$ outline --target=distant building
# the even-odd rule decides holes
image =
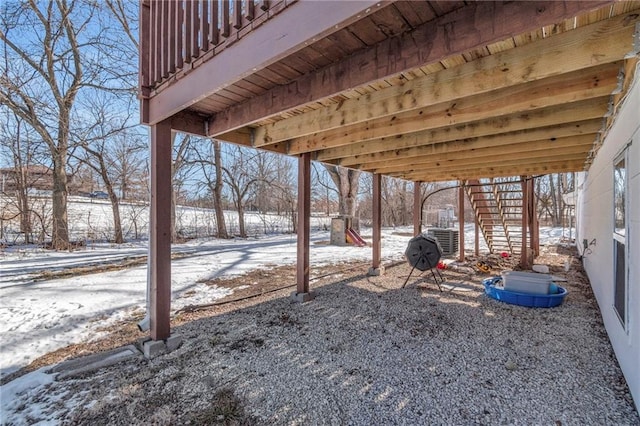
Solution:
[[[40,165],[31,165],[23,168],[25,183],[28,190],[30,193],[44,191],[49,192],[53,190],[53,173],[51,168]],[[2,168],[0,171],[0,189],[2,193],[12,195],[18,188],[18,170],[15,168]],[[91,188],[87,188],[86,191],[82,188],[81,182],[74,182],[73,177],[68,174],[68,192],[71,194],[82,192],[91,192]]]

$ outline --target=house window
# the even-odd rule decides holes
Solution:
[[[623,327],[626,328],[627,320],[627,280],[628,277],[626,259],[626,228],[628,220],[627,215],[627,203],[628,199],[627,194],[627,156],[628,148],[617,157],[614,163],[614,174],[613,178],[614,188],[614,204],[613,208],[614,214],[613,240],[614,244],[614,308],[620,320]]]

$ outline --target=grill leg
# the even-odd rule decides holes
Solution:
[[[403,288],[405,288],[406,285],[411,276],[415,269],[415,266],[413,266],[413,267],[410,272],[410,273],[404,283],[402,287]]]
[[[428,258],[425,257],[425,260],[430,269],[431,272],[435,282],[436,283],[438,287],[440,292],[442,292],[442,289],[440,283],[433,270],[434,266],[435,265],[432,265]],[[438,271],[436,267],[437,272],[441,279],[442,279],[442,276],[439,270]]]
[[[440,292],[442,292],[441,284],[440,283],[441,281],[444,282],[444,280],[439,270],[436,269],[440,278],[440,282],[433,271],[433,268],[432,268],[430,269],[435,282],[436,283],[438,287]]]

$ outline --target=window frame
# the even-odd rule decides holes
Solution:
[[[630,141],[614,158],[613,165],[613,193],[612,231],[613,239],[612,254],[613,266],[612,283],[613,281],[612,292],[613,300],[612,307],[621,324],[622,328],[628,333],[629,308],[629,282],[628,247],[626,235],[628,234],[629,222],[628,210],[629,208],[629,181],[628,176],[629,154]],[[617,216],[619,212],[617,198],[619,194],[619,188],[617,182],[616,170],[622,161],[624,161],[624,181],[622,189],[623,203],[622,210],[624,225],[623,233],[619,232]],[[618,264],[619,248],[622,244],[623,268],[623,306],[619,306],[618,293],[621,289],[618,287],[619,269]],[[620,312],[619,307],[624,311]]]

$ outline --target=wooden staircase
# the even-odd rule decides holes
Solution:
[[[520,180],[516,178],[496,178],[492,179],[470,180],[466,182],[466,191],[475,214],[477,222],[491,253],[506,252],[516,255],[521,253],[522,245],[523,188]]]

